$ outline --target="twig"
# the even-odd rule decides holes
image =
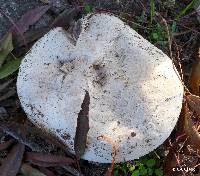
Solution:
[[[98,137],[98,139],[102,139],[110,144],[111,144],[112,148],[112,161],[111,165],[108,169],[106,175],[107,176],[112,176],[112,174],[115,162],[116,152],[116,145],[114,141],[113,143],[113,140],[107,136],[103,135],[102,135]]]
[[[188,139],[188,136],[180,147],[177,152],[179,153],[184,146]]]
[[[159,160],[160,158],[160,157],[155,150],[154,153]]]
[[[176,142],[180,140],[179,139],[187,135],[184,133],[176,137]]]

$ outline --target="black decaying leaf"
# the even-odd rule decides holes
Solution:
[[[83,102],[81,106],[82,109],[80,111],[78,115],[77,122],[76,133],[74,143],[74,148],[76,155],[77,159],[81,159],[79,158],[84,154],[86,145],[87,138],[87,134],[89,130],[89,110],[90,98],[89,93],[90,92],[86,91],[85,96]]]

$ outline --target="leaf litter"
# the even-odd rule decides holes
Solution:
[[[7,156],[4,160],[1,166],[0,167],[0,176],[16,176],[20,168],[24,152],[25,146],[23,144],[19,143],[17,143],[17,144],[13,146],[13,147]]]
[[[26,32],[28,30],[30,26],[36,23],[47,11],[48,9],[49,11],[50,5],[44,5],[46,6],[41,6],[31,10],[24,14],[18,22],[16,22],[16,25],[10,28],[10,32],[11,31],[13,35],[16,35],[20,33],[22,34]]]
[[[60,166],[73,164],[75,161],[72,159],[68,157],[56,155],[50,154],[37,153],[31,152],[26,152],[25,155],[25,160],[30,162],[35,165],[45,167],[49,167]]]
[[[48,176],[38,170],[34,168],[29,165],[24,163],[25,164],[22,164],[21,168],[19,173],[20,173],[26,176]]]

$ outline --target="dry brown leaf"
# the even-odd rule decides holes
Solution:
[[[199,49],[197,59],[197,63],[193,66],[190,76],[189,83],[191,88],[191,92],[196,95],[200,95],[199,89],[200,83],[200,47]]]
[[[11,27],[10,31],[14,34],[12,35],[22,34],[28,30],[30,25],[32,25],[36,23],[47,11],[50,7],[49,5],[45,5],[45,6],[36,7],[36,8],[30,10],[23,15],[20,20],[16,22],[16,26]]]
[[[184,134],[185,133],[184,128],[184,109],[183,107],[181,110],[180,116],[179,114],[179,118],[177,124],[177,132],[180,134]],[[183,104],[182,104],[182,107],[185,105]]]
[[[56,176],[53,172],[48,169],[44,167],[39,167],[39,170],[47,176]]]
[[[189,94],[191,95],[187,95],[186,97],[187,103],[188,103],[190,108],[193,110],[200,116],[200,97],[195,95]]]
[[[34,164],[40,166],[45,167],[60,166],[67,165],[71,164],[75,162],[74,160],[68,157],[56,155],[48,154],[37,153],[31,152],[27,152],[25,155],[25,160],[28,161],[29,161]]]
[[[38,170],[34,168],[27,164],[23,164],[21,167],[20,173],[21,173],[26,176],[48,176],[44,174]]]
[[[60,148],[64,151],[69,155],[70,155],[69,150],[68,152],[68,147],[65,145],[58,139],[49,133],[47,133],[38,128],[33,128],[32,126],[28,126],[28,129],[26,125],[18,123],[12,122],[1,122],[0,125],[0,130],[2,130],[6,133],[27,146],[33,150],[31,151],[42,152],[46,150],[46,148],[41,145],[36,141],[35,136],[39,137],[41,140],[44,139],[46,140],[43,140],[47,146],[49,144],[53,144],[56,146]]]
[[[6,158],[4,159],[2,164],[0,168],[0,175],[3,176],[16,176],[20,168],[22,159],[23,157],[23,155],[25,147],[23,144],[19,143],[15,145],[10,152]]]
[[[190,113],[189,109],[186,103],[183,107],[184,109],[184,125],[185,131],[189,138],[190,144],[194,146],[198,149],[200,149],[200,135],[199,133],[193,124]]]
[[[42,149],[36,142],[32,142],[31,137],[30,139],[28,135],[27,137],[27,126],[26,126],[22,124],[11,122],[1,122],[0,125],[0,129],[3,130],[3,131],[17,140],[21,143],[22,143],[30,148],[35,151],[41,151]]]
[[[84,154],[86,145],[87,138],[87,134],[89,130],[89,111],[90,97],[88,91],[86,91],[85,96],[83,102],[81,106],[82,109],[80,111],[78,115],[77,122],[76,132],[75,137],[74,144],[74,148],[76,155],[77,159],[81,159],[79,158]]]

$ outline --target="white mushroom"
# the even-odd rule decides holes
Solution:
[[[19,73],[17,83],[18,94],[22,105],[30,120],[40,127],[54,134],[66,144],[70,148],[72,153],[74,153],[74,139],[76,131],[78,113],[80,112],[86,89],[90,95],[89,116],[89,128],[86,151],[82,158],[91,161],[103,163],[110,163],[112,160],[112,148],[111,144],[98,137],[102,135],[109,137],[116,143],[117,152],[116,157],[116,162],[121,162],[138,158],[148,153],[156,148],[166,140],[175,126],[181,110],[183,93],[183,87],[169,57],[160,50],[151,44],[136,32],[116,17],[106,14],[91,14],[80,20],[82,24],[81,32],[78,39],[75,44],[71,41],[65,31],[61,28],[57,28],[52,30],[37,42],[26,56],[22,62]]]

